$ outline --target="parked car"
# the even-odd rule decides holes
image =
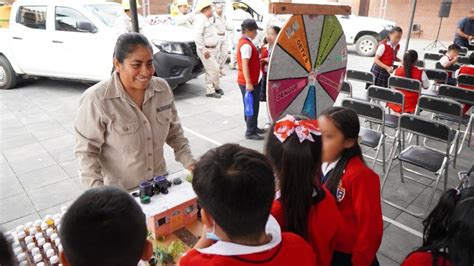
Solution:
[[[19,78],[26,77],[46,77],[97,82],[111,75],[112,66],[113,49],[118,36],[114,28],[115,22],[122,11],[122,7],[118,3],[93,1],[89,2],[63,0],[18,0],[13,4],[10,17],[9,28],[0,29],[0,76],[0,89],[14,88]],[[204,72],[202,63],[197,56],[191,30],[181,27],[162,25],[148,25],[145,19],[140,18],[141,32],[153,43],[154,61],[157,76],[164,78],[173,88],[196,77]]]

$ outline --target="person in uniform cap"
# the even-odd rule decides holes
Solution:
[[[219,72],[219,64],[217,60],[217,56],[219,40],[216,30],[210,19],[213,16],[212,5],[211,1],[207,0],[200,0],[196,6],[196,10],[200,14],[196,14],[195,29],[195,40],[197,53],[203,64],[205,69],[206,95],[207,97],[220,98],[224,93],[222,89],[220,89]]]
[[[223,14],[224,6],[221,2],[215,5],[215,13],[213,19],[220,41],[219,50],[218,62],[219,62],[220,75],[223,76],[225,75],[223,68],[228,58],[227,39],[227,31],[232,31],[233,29],[232,25],[229,24],[225,15]]]
[[[124,0],[122,1],[122,5],[123,11],[124,11],[116,21],[114,27],[118,35],[120,35],[124,33],[132,32],[133,31],[131,19],[130,2],[129,0]],[[137,9],[141,7],[140,2],[136,0]]]
[[[178,8],[179,13],[175,16],[175,25],[180,26],[192,27],[193,22],[194,18],[194,14],[188,12],[189,6],[188,1],[186,0],[178,0],[176,4]]]

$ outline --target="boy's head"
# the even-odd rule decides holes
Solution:
[[[245,19],[242,23],[241,25],[242,33],[251,39],[255,39],[255,38],[257,35],[257,30],[262,30],[257,24],[255,20],[253,19]]]
[[[60,231],[61,242],[65,251],[60,256],[63,265],[80,266],[85,265],[111,265],[136,266],[140,259],[149,260],[152,254],[152,244],[146,240],[147,232],[145,216],[136,201],[126,192],[120,189],[112,187],[101,187],[88,190],[84,193],[70,206],[62,219]]]
[[[216,234],[223,232],[225,237],[230,241],[244,240],[251,241],[258,240],[265,231],[265,227],[269,216],[275,193],[275,182],[272,169],[264,155],[256,151],[233,144],[226,144],[206,152],[196,164],[193,173],[193,179],[192,184],[202,210],[203,223],[209,228],[217,227]]]
[[[450,57],[457,56],[458,56],[461,49],[462,48],[458,45],[453,43],[454,44],[449,45],[448,48],[448,52],[447,50],[448,55],[452,56]]]

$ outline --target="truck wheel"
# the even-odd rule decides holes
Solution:
[[[356,43],[356,51],[358,55],[363,56],[372,56],[375,54],[377,47],[377,40],[374,36],[370,35],[364,35],[359,38]]]
[[[0,55],[0,89],[4,90],[12,88],[16,86],[17,81],[17,77],[15,72],[8,60],[8,59],[3,56]]]

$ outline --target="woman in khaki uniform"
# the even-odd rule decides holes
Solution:
[[[114,52],[114,65],[116,70],[111,77],[87,89],[81,99],[75,126],[76,145],[75,152],[80,164],[80,179],[86,186],[91,187],[103,185],[113,185],[128,189],[136,187],[141,181],[150,180],[155,176],[166,174],[166,164],[163,157],[163,150],[165,142],[175,150],[175,158],[187,168],[191,168],[194,162],[188,142],[184,135],[174,102],[173,94],[167,82],[160,78],[152,77],[155,71],[152,62],[152,48],[146,37],[137,33],[125,33],[118,38]]]

